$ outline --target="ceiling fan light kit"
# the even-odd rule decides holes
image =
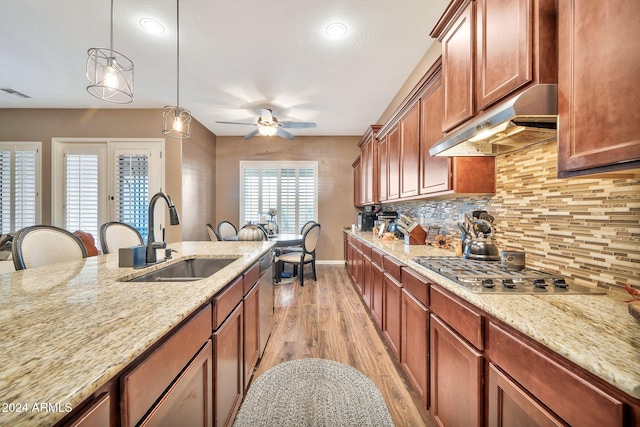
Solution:
[[[114,103],[123,104],[133,102],[133,76],[134,66],[132,61],[125,56],[113,50],[113,31],[114,9],[113,0],[111,0],[110,39],[110,48],[92,48],[88,50],[88,57],[86,65],[86,75],[90,83],[86,89],[91,95],[103,100]]]
[[[177,6],[177,24],[176,28],[177,40],[177,101],[176,106],[165,106],[163,112],[163,122],[162,133],[172,138],[187,139],[191,138],[190,131],[191,115],[189,111],[179,106],[179,87],[180,75],[179,48],[180,44],[179,39],[179,0],[176,0]]]
[[[272,113],[272,109],[262,108],[256,123],[233,122],[219,121],[215,123],[226,124],[256,126],[257,128],[247,134],[242,138],[245,140],[257,135],[268,136],[278,136],[285,139],[295,139],[294,135],[283,129],[286,128],[312,128],[316,127],[316,123],[310,122],[297,122],[289,121],[279,122],[277,118]]]

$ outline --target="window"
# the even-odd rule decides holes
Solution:
[[[303,225],[310,220],[315,220],[317,215],[317,162],[298,162],[240,161],[240,224],[264,222],[270,209],[277,209],[276,219],[281,233],[298,233]]]
[[[41,170],[41,142],[0,142],[0,234],[13,233],[25,227],[39,224],[41,220],[40,182]]]
[[[160,140],[97,140],[91,141],[70,139],[72,140],[54,140],[54,169],[53,173],[54,189],[54,224],[71,231],[80,230],[91,233],[98,243],[100,225],[109,221],[119,221],[131,225],[139,231],[145,241],[148,235],[148,203],[151,195],[162,189],[164,164],[162,157],[164,142]],[[156,215],[156,235],[160,235],[164,217],[164,209],[161,205]]]

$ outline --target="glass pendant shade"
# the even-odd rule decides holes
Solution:
[[[173,138],[187,139],[191,137],[190,132],[191,115],[188,110],[175,106],[165,106],[163,112],[163,126],[162,133]]]
[[[90,83],[86,89],[92,95],[98,98],[109,102],[121,104],[133,102],[133,77],[134,67],[133,62],[123,55],[113,50],[113,29],[114,11],[113,0],[111,0],[110,41],[110,48],[92,48],[88,50],[88,59],[86,65],[86,75]]]
[[[86,66],[86,74],[91,84],[87,87],[87,91],[92,95],[98,98],[110,102],[123,104],[133,102],[133,75],[134,65],[127,57],[115,51],[109,49],[95,48],[88,49],[88,58]]]

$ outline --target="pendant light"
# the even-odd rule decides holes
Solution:
[[[173,138],[188,139],[191,137],[190,130],[191,115],[189,111],[179,106],[179,91],[180,73],[179,58],[180,54],[179,45],[179,0],[176,0],[177,6],[177,24],[176,28],[177,40],[177,101],[176,106],[165,106],[163,112],[163,134]]]
[[[88,50],[88,59],[86,65],[86,75],[91,84],[86,89],[92,95],[98,98],[109,102],[121,104],[130,103],[133,101],[133,75],[134,67],[133,62],[123,55],[113,50],[113,31],[114,9],[113,0],[111,1],[110,45],[109,49],[101,48],[92,48]]]

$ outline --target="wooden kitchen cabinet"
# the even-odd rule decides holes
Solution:
[[[605,2],[594,0],[568,0],[558,2],[558,39],[559,59],[558,104],[559,115],[558,144],[558,174],[561,178],[582,175],[640,168],[640,86],[637,81],[640,74],[640,50],[637,45],[640,38],[640,2],[633,0],[621,0],[614,2]]]
[[[164,426],[212,427],[213,423],[212,374],[212,345],[210,339],[189,364],[169,390],[140,425],[141,427]]]
[[[185,368],[193,357],[201,352],[203,345],[208,342],[211,335],[211,326],[212,312],[211,305],[207,305],[186,323],[173,333],[156,349],[124,374],[121,380],[121,395],[120,399],[121,423],[123,427],[133,426],[145,421],[145,415],[150,410],[168,413],[178,409],[174,407],[183,395],[183,390],[169,387]],[[207,399],[204,406],[200,405],[196,416],[206,418],[206,412],[211,412],[211,399]],[[205,383],[197,383],[202,386],[197,393],[200,399],[203,395],[212,396],[207,390]],[[164,409],[158,408],[156,402],[161,398],[161,402],[167,402]],[[196,366],[194,370],[202,369]]]
[[[541,406],[544,412],[551,412],[554,416],[548,416],[549,420],[561,420],[568,425],[583,426],[613,426],[633,425],[631,420],[625,420],[625,414],[629,414],[623,402],[578,373],[575,368],[565,366],[546,350],[542,350],[514,331],[498,323],[490,322],[488,326],[486,353],[492,363],[519,385],[520,391],[530,397],[529,402],[514,397],[517,391],[513,391],[509,398],[515,401],[508,404],[518,404],[520,408],[511,408],[516,416],[524,418],[523,411],[530,415],[536,411],[530,405]],[[490,394],[489,399],[490,405],[489,410],[491,420],[509,415],[504,413],[504,408],[500,407],[500,398],[492,400]],[[499,379],[494,377],[495,382],[489,386],[489,393],[495,392],[494,387],[505,387],[504,382],[496,385]]]
[[[77,415],[68,423],[63,424],[67,427],[111,427],[116,425],[116,419],[111,416],[111,394],[108,392],[103,393],[85,408],[81,409]]]
[[[361,278],[361,291],[362,297],[367,307],[370,308],[371,306],[372,292],[372,247],[362,241],[361,247],[362,251]]]
[[[394,125],[386,136],[387,156],[387,200],[389,201],[397,199],[400,197],[400,173],[401,151],[401,137],[399,125]]]
[[[376,134],[380,127],[379,125],[371,125],[366,131],[358,145],[361,149],[360,178],[360,186],[362,193],[360,199],[364,205],[372,204],[378,202],[378,170],[377,145]]]
[[[244,365],[243,348],[243,305],[241,301],[213,334],[214,344],[214,371],[213,375],[214,389],[213,395],[214,409],[214,420],[215,426],[220,427],[231,425],[240,406],[244,393],[243,369]]]
[[[384,272],[382,266],[383,253],[374,248],[372,251],[371,286],[371,313],[374,320],[380,329],[382,330],[384,293],[385,284],[384,279]]]
[[[418,195],[419,186],[420,158],[420,102],[418,101],[413,105],[403,115],[399,122],[400,134],[400,197],[404,198]]]
[[[442,130],[447,133],[500,101],[532,84],[557,82],[557,56],[555,0],[453,0],[430,34],[442,42],[443,80],[445,104]]]
[[[439,426],[451,426],[480,427],[483,423],[483,395],[482,391],[483,377],[483,357],[481,353],[469,344],[441,320],[432,313],[430,317],[430,413]]]
[[[253,286],[246,294],[243,299],[243,341],[244,371],[243,375],[244,381],[244,389],[247,389],[253,372],[260,356],[260,347],[259,338],[260,336],[259,287],[256,279]]]
[[[405,289],[402,289],[402,296],[401,323],[401,357],[400,361],[403,368],[420,399],[425,408],[428,407],[428,373],[429,335],[429,312],[426,306],[420,302],[417,298]]]
[[[388,178],[389,174],[388,153],[388,135],[379,136],[377,153],[378,155],[377,167],[378,173],[378,201],[383,202],[388,200],[389,188]]]
[[[489,364],[487,392],[488,398],[488,427],[510,426],[533,427],[559,427],[567,425],[531,396],[516,383],[503,373],[493,364]]]
[[[402,304],[401,264],[395,259],[388,256],[384,256],[383,261],[383,278],[384,282],[382,332],[397,359],[401,361],[401,334]]]
[[[352,164],[353,172],[353,195],[354,206],[362,206],[363,204],[362,177],[362,173],[361,158],[359,155]]]

